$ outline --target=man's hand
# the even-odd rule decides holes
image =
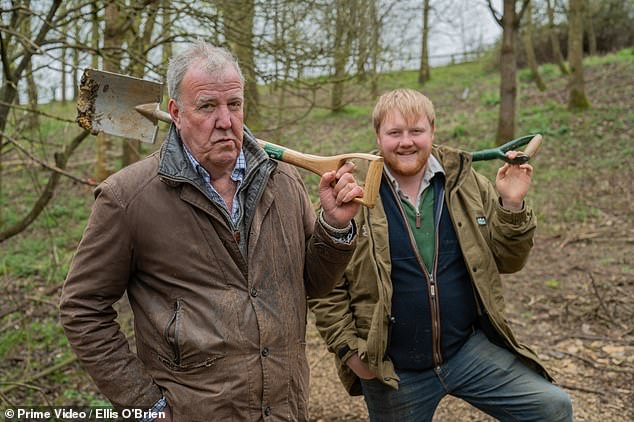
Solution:
[[[352,172],[355,166],[352,162],[347,162],[337,170],[324,173],[320,181],[319,191],[320,201],[324,219],[327,224],[336,228],[346,228],[359,210],[360,205],[352,200],[358,197],[363,197],[364,191],[356,182]]]
[[[347,359],[345,363],[359,378],[363,379],[368,380],[376,378],[376,376],[369,369],[367,364],[360,359],[359,355],[356,353]]]
[[[518,211],[522,208],[523,200],[527,193],[531,183],[533,168],[530,164],[513,164],[505,163],[497,172],[495,187],[501,198],[503,207],[512,211]],[[515,158],[519,152],[515,151],[510,151],[505,154],[511,159]]]

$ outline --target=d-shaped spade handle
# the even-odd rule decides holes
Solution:
[[[537,134],[533,135],[527,135],[508,142],[498,147],[472,152],[472,161],[479,161],[495,159],[500,159],[508,163],[515,164],[521,164],[527,162],[536,155],[541,145],[543,138],[541,134]],[[514,159],[510,159],[504,154],[511,150],[516,150],[525,145],[527,145],[524,151],[515,158]]]

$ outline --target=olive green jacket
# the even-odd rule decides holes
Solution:
[[[534,352],[516,340],[506,320],[504,313],[505,304],[500,274],[516,272],[524,266],[533,244],[533,236],[536,226],[534,215],[528,207],[518,212],[511,212],[501,207],[498,195],[492,183],[472,168],[470,155],[448,147],[434,147],[433,154],[441,163],[445,171],[445,198],[474,288],[477,293],[482,322],[489,328],[487,335],[517,354],[532,367],[550,379]],[[356,375],[344,363],[353,353],[357,353],[379,380],[397,389],[399,379],[391,361],[386,354],[393,287],[390,277],[391,270],[389,236],[386,216],[380,199],[374,210],[363,207],[355,218],[359,232],[357,248],[342,279],[330,294],[322,298],[309,300],[309,304],[316,317],[316,324],[330,351],[334,353],[340,379],[351,395],[361,394]],[[477,224],[483,222],[482,217],[486,217],[486,224]]]

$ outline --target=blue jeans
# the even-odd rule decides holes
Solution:
[[[481,331],[477,330],[454,356],[439,367],[422,371],[397,371],[400,378],[399,389],[395,390],[377,380],[361,380],[363,393],[372,422],[390,422],[431,421],[438,404],[445,395],[451,395],[462,399],[486,413],[502,421],[573,421],[571,400],[564,391],[551,383],[525,365],[512,353],[491,343]]]

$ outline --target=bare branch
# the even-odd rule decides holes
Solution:
[[[62,174],[76,180],[78,180],[65,172],[61,173],[47,167],[51,171],[51,175],[46,186],[28,214],[14,224],[5,229],[0,232],[0,243],[18,234],[28,227],[39,215],[44,209],[52,197]],[[63,171],[69,158],[81,143],[90,133],[84,130],[70,142],[62,153],[55,154],[56,165],[54,169],[59,169]],[[4,133],[0,131],[0,137],[4,137],[15,146],[20,148],[19,144],[16,145],[16,142]],[[21,148],[22,152],[25,149]]]

